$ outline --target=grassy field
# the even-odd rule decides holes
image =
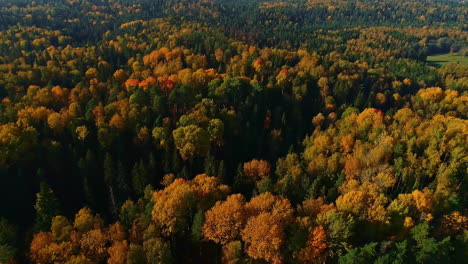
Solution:
[[[452,62],[458,62],[463,65],[468,65],[468,56],[464,56],[460,55],[457,53],[448,53],[446,54],[441,54],[430,56],[427,57],[427,62],[431,65],[439,67]]]

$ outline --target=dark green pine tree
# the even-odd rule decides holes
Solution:
[[[115,176],[117,175],[113,160],[112,161],[112,156],[108,153],[106,153],[103,166],[104,168],[104,178],[105,184],[108,189],[109,198],[111,210],[112,214],[115,216],[117,215],[118,211],[115,194]]]
[[[190,174],[188,169],[185,165],[182,170],[177,174],[177,178],[180,178],[188,180],[190,179]]]
[[[180,172],[181,168],[181,164],[177,149],[174,147],[172,151],[172,167],[170,171],[170,172],[175,173],[175,174]]]
[[[149,184],[153,184],[159,181],[157,173],[157,165],[155,155],[151,152],[148,157],[148,167],[147,165],[148,178]]]
[[[198,243],[201,241],[202,237],[202,230],[204,222],[204,214],[202,210],[198,210],[194,217],[191,230],[191,237],[193,242]]]
[[[242,193],[242,192],[244,188],[245,180],[245,176],[242,164],[239,164],[237,170],[234,180],[233,184],[233,188],[235,192]]]
[[[40,191],[36,195],[36,202],[34,207],[36,212],[35,217],[34,225],[34,229],[39,232],[45,232],[50,230],[51,222],[52,218],[60,213],[58,200],[55,195],[54,192],[48,184],[43,181],[40,185]]]
[[[141,158],[140,161],[134,165],[134,166],[131,172],[133,190],[139,197],[143,195],[145,187],[149,184],[148,174],[148,170],[144,163],[144,162]]]
[[[209,152],[204,161],[204,168],[205,174],[207,174],[209,176],[215,176],[216,174],[216,161],[213,155],[212,156]]]
[[[226,171],[224,163],[224,160],[221,160],[218,167],[218,172],[216,176],[219,178],[222,183],[227,184],[227,180],[228,180],[226,175]]]
[[[16,247],[17,241],[17,227],[11,224],[4,218],[0,218],[0,263],[16,263],[13,260],[18,250]]]

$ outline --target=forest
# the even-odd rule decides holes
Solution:
[[[463,0],[37,0],[0,0],[0,264],[167,264],[188,263],[239,264],[340,264],[367,263],[390,264],[465,263],[468,256],[468,4]],[[437,58],[450,58],[449,62],[437,63]]]

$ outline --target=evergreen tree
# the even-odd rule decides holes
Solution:
[[[50,230],[51,222],[53,217],[59,214],[59,204],[54,192],[48,184],[43,181],[40,185],[40,191],[36,195],[36,202],[34,206],[36,213],[34,224],[35,230],[44,232]]]

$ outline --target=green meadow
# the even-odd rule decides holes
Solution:
[[[440,67],[446,64],[454,62],[458,62],[463,65],[468,65],[468,56],[463,56],[457,53],[449,53],[445,54],[441,54],[430,56],[427,57],[427,62],[432,65],[435,66]]]

